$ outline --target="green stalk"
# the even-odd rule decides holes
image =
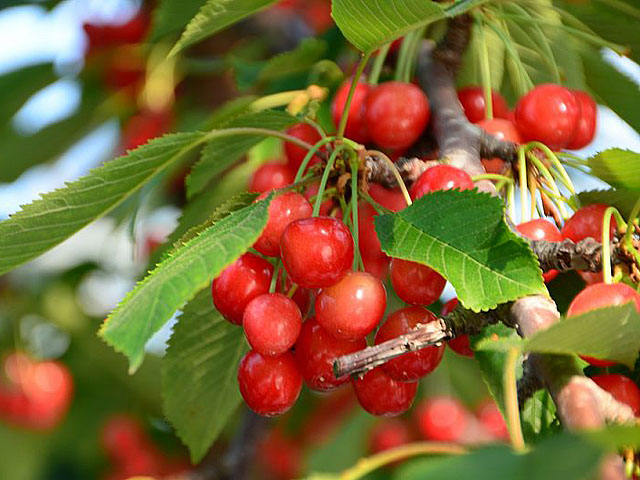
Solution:
[[[571,194],[575,195],[576,193],[575,188],[572,182],[570,177],[566,171],[556,155],[549,147],[542,143],[537,141],[532,141],[525,146],[525,150],[528,151],[537,148],[543,151],[553,166],[555,166],[562,175],[561,179],[560,179],[570,192]]]
[[[323,200],[324,193],[326,186],[330,173],[333,168],[334,163],[338,155],[345,147],[339,144],[338,146],[331,155],[324,170],[319,187],[312,214],[314,217],[318,216]]]
[[[377,85],[379,80],[380,75],[382,70],[392,42],[389,42],[381,47],[378,51],[376,58],[373,64],[372,69],[369,76],[369,84],[373,85]]]
[[[547,181],[552,191],[556,196],[560,197],[561,194],[557,185],[553,177],[545,165],[530,151],[528,151],[527,156],[528,160],[536,166],[538,170]],[[563,218],[567,218],[568,215],[563,203],[555,204],[558,208]]]
[[[518,452],[524,452],[526,447],[522,431],[518,404],[516,371],[517,363],[520,353],[517,348],[510,348],[507,354],[503,379],[503,384],[505,399],[505,407],[509,434],[513,448]]]
[[[610,227],[612,216],[615,218],[619,229],[626,229],[627,227],[626,223],[618,211],[615,207],[610,206],[606,209],[603,217],[602,230],[602,236],[601,240],[602,246],[602,256],[601,261],[602,265],[603,279],[604,283],[611,284],[612,282],[611,254],[610,243]]]
[[[510,182],[512,183],[507,183],[507,191],[508,207],[508,212],[510,220],[515,223],[516,212],[515,205],[515,182]]]
[[[271,281],[269,291],[269,293],[274,293],[276,290],[277,282],[280,272],[280,270],[282,266],[282,262],[280,258],[278,258]]]
[[[472,179],[474,183],[480,180],[494,180],[499,181],[505,183],[514,183],[514,180],[512,178],[505,175],[485,173],[486,174],[481,174],[473,176]]]
[[[485,101],[485,116],[488,120],[493,118],[492,89],[489,56],[488,49],[482,20],[480,16],[475,16],[476,29],[481,47],[481,51],[480,66],[483,90]]]
[[[633,236],[635,221],[640,214],[640,197],[634,205],[629,216],[627,228],[624,237],[623,241],[626,249],[630,251],[635,249],[633,246]]]
[[[525,222],[527,209],[527,169],[525,153],[524,149],[522,146],[518,148],[518,156],[519,178],[520,197],[521,205],[521,216],[520,223]]]
[[[357,85],[367,63],[370,57],[371,53],[366,53],[361,59],[354,75],[347,98],[345,104],[343,112],[340,120],[336,137],[338,140],[342,140],[346,126],[348,118],[351,101]]]
[[[294,183],[297,183],[301,179],[303,174],[306,169],[308,164],[312,158],[322,146],[334,140],[336,138],[332,136],[322,139],[312,146],[307,153],[304,158],[298,170],[294,179]]]
[[[360,267],[364,270],[362,263],[362,260],[359,247],[359,233],[358,202],[358,167],[359,167],[357,158],[351,158],[350,165],[351,163],[351,205],[352,227],[352,232],[354,243],[354,253],[353,268],[355,272]]]

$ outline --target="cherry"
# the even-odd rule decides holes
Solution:
[[[273,267],[270,263],[256,255],[249,253],[245,253],[221,273],[212,283],[212,296],[215,307],[224,317],[232,323],[240,325],[246,305],[257,296],[268,293],[273,273]]]
[[[319,183],[314,183],[310,185],[305,189],[304,195],[311,203],[312,199],[315,203],[315,197],[319,190]],[[329,216],[333,206],[333,201],[329,198],[322,203],[320,207],[319,214],[321,216]]]
[[[256,451],[258,460],[269,474],[276,478],[286,480],[294,478],[299,478],[302,472],[302,468],[303,458],[300,443],[287,436],[278,428],[274,428],[260,442]]]
[[[103,73],[103,80],[105,85],[113,91],[123,92],[131,97],[132,102],[143,84],[145,76],[145,60],[141,52],[138,48],[127,45],[120,47],[116,50],[108,55]]]
[[[360,404],[364,410],[373,415],[380,416],[396,416],[402,414],[410,408],[416,395],[418,382],[399,382],[392,379],[381,367],[377,367],[368,372],[361,378],[353,379],[352,384],[357,397]]]
[[[419,432],[425,440],[444,442],[459,442],[464,436],[467,428],[470,422],[470,415],[465,408],[459,401],[452,397],[446,396],[436,396],[428,399],[419,404],[416,410],[416,416]]]
[[[142,41],[149,27],[150,19],[146,12],[141,11],[125,23],[118,25],[102,25],[87,23],[83,24],[83,28],[88,38],[88,55],[103,48],[126,44],[138,43]]]
[[[354,245],[352,236],[345,224],[340,220],[330,217],[311,217],[309,218],[296,220],[288,225],[281,236],[280,244],[282,261],[287,272],[293,281],[306,288],[323,288],[337,283],[347,272],[351,267],[354,255]]]
[[[573,93],[567,88],[554,84],[543,84],[537,86],[519,99],[515,111],[515,122],[522,136],[525,141],[538,140],[553,149],[559,149],[567,146],[575,134],[580,116],[580,104]]]
[[[344,133],[347,138],[360,143],[368,143],[370,140],[369,133],[365,124],[365,101],[370,90],[370,86],[363,82],[358,82],[351,100],[348,117]],[[347,79],[338,89],[333,100],[332,107],[332,116],[335,126],[338,126],[343,113],[350,88],[352,84],[353,79]]]
[[[316,298],[315,311],[318,323],[329,333],[338,338],[353,341],[363,338],[373,331],[383,317],[386,307],[386,290],[381,281],[372,275],[365,272],[348,272],[338,283],[323,289]]]
[[[321,135],[314,127],[306,123],[298,123],[289,128],[286,133],[301,140],[313,145],[322,139]],[[296,173],[309,150],[290,142],[285,142],[284,145],[285,152],[290,170]],[[315,154],[309,161],[308,166],[321,162],[321,159]]]
[[[147,435],[139,421],[133,416],[126,414],[117,414],[108,418],[103,425],[100,435],[101,444],[108,456],[116,463],[122,465],[130,462],[133,453],[147,448],[149,443]]]
[[[277,356],[264,356],[252,350],[242,358],[238,368],[238,381],[240,392],[247,405],[257,414],[269,417],[279,415],[289,410],[298,398],[302,385],[302,377],[296,366],[294,358],[290,351]]]
[[[243,317],[243,326],[247,340],[253,350],[263,355],[270,356],[278,355],[285,352],[294,345],[299,335],[302,323],[300,310],[293,300],[279,293],[270,293],[257,296],[246,305]]]
[[[439,365],[444,353],[444,344],[437,346],[430,346],[417,351],[404,354],[385,363],[382,367],[393,380],[405,382],[417,380],[432,372]],[[421,307],[414,306],[398,310],[389,316],[386,321],[376,333],[375,340],[376,345],[408,333],[420,324],[427,324],[437,320],[436,315]]]
[[[270,162],[261,166],[254,172],[249,181],[248,187],[248,191],[259,193],[268,192],[272,190],[281,188],[293,183],[295,176],[294,172],[286,165],[278,162]]]
[[[420,88],[412,84],[393,81],[381,84],[372,90],[367,97],[365,105],[365,122],[373,141],[383,148],[396,149],[403,149],[409,147],[419,138],[429,121],[430,111],[428,100]]]
[[[522,143],[522,139],[514,123],[509,120],[500,118],[480,120],[477,125],[487,132],[493,135],[497,138],[501,140],[513,142],[518,144]],[[505,162],[499,158],[494,158],[490,159],[482,159],[483,166],[488,173],[492,173],[499,174],[503,172],[505,167]]]
[[[446,164],[442,164],[428,168],[418,179],[412,186],[409,193],[414,200],[428,193],[440,190],[446,190],[453,189],[466,190],[473,189],[474,185],[470,176],[462,170]]]
[[[575,150],[583,148],[589,144],[593,139],[595,134],[597,119],[597,107],[596,102],[592,99],[590,95],[583,91],[575,90],[572,92],[580,105],[580,115],[577,127],[571,140],[565,148]]]
[[[268,210],[268,219],[264,230],[254,245],[255,250],[267,256],[279,256],[280,252],[280,238],[286,226],[294,220],[311,216],[313,208],[309,202],[302,194],[294,192],[286,192],[273,199]],[[261,200],[267,196],[269,192],[265,192],[256,199]]]
[[[302,318],[304,318],[309,311],[313,295],[312,290],[303,287],[297,286],[291,298],[299,308]],[[287,293],[293,286],[293,284],[287,276],[285,283],[285,287],[282,289],[282,283],[280,278],[277,280],[276,289]]]
[[[466,335],[460,335],[448,341],[448,346],[455,352],[460,355],[468,357],[473,357],[474,353],[470,346],[470,341],[469,336],[465,334]],[[441,312],[441,316],[445,316],[452,312],[458,305],[458,298],[453,298],[444,304]]]
[[[411,442],[411,433],[405,422],[399,419],[387,419],[376,424],[369,435],[369,448],[372,453],[378,453],[404,445]]]
[[[353,342],[335,338],[327,332],[320,326],[315,318],[310,318],[303,325],[298,339],[295,346],[295,357],[300,371],[309,388],[319,391],[327,391],[332,390],[345,383],[349,380],[348,376],[336,378],[333,372],[333,363],[337,357],[358,351],[366,348],[366,342],[363,338]]]
[[[635,416],[640,416],[640,390],[636,384],[628,377],[618,374],[608,374],[606,375],[597,375],[592,377],[592,380],[603,389],[611,394],[617,401],[629,405],[633,411]]]
[[[563,239],[560,230],[552,223],[544,219],[534,219],[516,226],[516,230],[525,237],[534,240],[545,240],[551,242],[561,242]],[[558,270],[551,270],[543,274],[544,281],[549,282],[555,278],[558,274]]]
[[[484,91],[482,87],[478,86],[469,86],[458,90],[458,98],[466,116],[470,122],[475,123],[480,122],[486,118],[486,105]],[[508,118],[510,111],[506,101],[500,93],[492,90],[491,96],[492,100],[493,117],[504,119]]]
[[[390,271],[392,285],[399,298],[407,303],[415,305],[429,305],[437,300],[440,296],[445,286],[446,281],[442,276],[432,269],[425,265],[397,258],[392,258]]]
[[[359,205],[358,214],[359,246],[363,261],[365,258],[375,260],[380,259],[388,264],[389,258],[381,251],[381,245],[375,230],[374,218],[377,214],[374,208],[369,203],[363,203]]]
[[[400,189],[398,188],[388,189],[381,185],[376,183],[369,183],[369,195],[377,202],[386,208],[394,212],[400,211],[407,206],[406,201]]]
[[[496,403],[492,399],[488,399],[481,404],[480,404],[476,411],[476,414],[482,426],[496,439],[507,440],[509,439],[509,433],[503,417]]]
[[[596,283],[588,286],[575,297],[569,306],[567,313],[567,318],[585,313],[595,309],[613,306],[622,305],[629,302],[634,302],[636,308],[640,313],[640,295],[632,288],[626,284],[618,283],[614,284]],[[586,361],[595,366],[602,367],[614,366],[616,362],[585,356],[580,356]]]
[[[159,112],[145,111],[132,116],[124,128],[123,135],[123,143],[125,151],[132,150],[154,138],[158,137],[170,129],[169,128],[172,120],[170,112],[164,111]]]
[[[366,272],[381,280],[385,280],[387,276],[389,271],[389,267],[390,259],[386,255],[380,256],[363,255],[362,258],[364,269]]]

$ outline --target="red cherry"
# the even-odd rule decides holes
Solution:
[[[319,188],[319,183],[314,183],[309,185],[305,191],[304,196],[310,201],[316,202],[314,197],[317,195]],[[322,203],[320,208],[319,215],[322,216],[329,216],[331,210],[334,205],[333,201],[329,198]]]
[[[509,440],[509,433],[503,417],[496,403],[492,399],[488,399],[480,405],[476,411],[477,416],[481,424],[494,438],[502,440]]]
[[[404,382],[417,380],[432,372],[439,365],[444,353],[444,343],[440,346],[432,346],[402,355],[387,362],[382,367],[389,376],[395,380]],[[409,332],[420,324],[426,324],[437,320],[436,315],[421,307],[415,306],[401,309],[391,314],[377,332],[375,338],[376,345],[392,339]]]
[[[600,308],[622,305],[629,302],[634,302],[637,310],[640,312],[640,295],[632,288],[625,284],[620,283],[614,284],[596,283],[588,286],[575,297],[569,306],[567,313],[567,317],[575,316]],[[615,365],[615,362],[586,356],[580,356],[586,361],[595,366],[602,367],[607,367]]]
[[[411,442],[411,433],[405,422],[399,419],[387,419],[376,424],[369,435],[369,448],[372,454],[378,453],[404,445]]]
[[[486,118],[486,105],[484,91],[482,87],[478,86],[469,86],[458,90],[458,98],[465,114],[469,121],[473,123],[478,123]],[[493,116],[497,118],[508,118],[510,111],[505,99],[499,92],[493,91],[491,92]]]
[[[293,355],[289,352],[274,357],[264,356],[252,350],[243,357],[238,368],[238,381],[240,392],[247,405],[257,414],[269,417],[279,415],[289,410],[298,398],[302,384],[302,377],[296,366]]]
[[[455,352],[460,355],[468,357],[474,357],[474,353],[470,346],[470,340],[468,335],[460,335],[447,342],[449,347]],[[441,312],[441,316],[446,316],[454,310],[458,304],[458,298],[453,298],[444,304]]]
[[[577,127],[573,137],[566,147],[568,149],[575,150],[583,148],[589,144],[593,139],[595,134],[597,119],[597,105],[590,95],[583,91],[575,90],[572,92],[580,105],[580,115]]]
[[[366,99],[365,110],[365,123],[374,142],[384,148],[395,149],[403,149],[409,147],[419,138],[429,121],[430,109],[427,97],[418,86],[411,84],[393,81],[381,84],[371,91]]]
[[[428,168],[418,179],[412,186],[409,193],[414,200],[428,193],[440,190],[446,190],[453,189],[466,190],[474,188],[473,182],[470,176],[462,170],[449,165],[442,164]]]
[[[121,464],[127,463],[132,456],[132,452],[136,452],[148,444],[148,438],[139,421],[133,416],[126,414],[117,414],[108,418],[103,425],[100,435],[101,443],[104,450],[114,463]]]
[[[515,229],[525,237],[534,240],[545,240],[551,242],[559,242],[563,239],[560,230],[552,223],[544,219],[533,219],[533,220],[520,224]],[[549,282],[555,278],[558,274],[558,270],[552,270],[543,274],[544,281]]]
[[[377,214],[375,210],[370,204],[364,203],[359,205],[358,214],[359,244],[361,255],[364,257],[375,258],[379,257],[388,258],[381,250],[381,245],[376,233],[375,228],[374,219]]]
[[[248,191],[258,193],[262,193],[281,188],[293,183],[295,176],[294,172],[286,165],[278,162],[271,162],[263,165],[254,172],[249,181]]]
[[[301,140],[313,145],[322,139],[321,135],[314,127],[306,123],[298,123],[289,128],[286,133]],[[285,152],[290,170],[295,173],[299,168],[308,151],[308,150],[290,142],[285,142],[284,145]],[[321,159],[315,154],[310,160],[308,166],[321,162]]]
[[[295,346],[295,357],[299,368],[308,387],[314,390],[323,391],[332,390],[345,383],[350,379],[347,375],[336,380],[333,371],[333,363],[337,357],[358,351],[366,348],[366,341],[362,339],[352,342],[338,339],[326,332],[317,322],[315,318],[310,318],[303,325],[297,342]]]
[[[370,90],[370,86],[363,82],[358,82],[351,100],[348,119],[344,133],[347,138],[360,143],[368,143],[370,140],[369,133],[365,124],[365,101]],[[338,126],[344,110],[349,91],[352,84],[353,79],[347,79],[338,89],[333,100],[332,107],[332,116],[335,126]]]
[[[632,409],[635,416],[640,416],[640,390],[636,384],[628,377],[618,374],[608,374],[606,375],[601,375],[593,376],[592,380],[603,389],[608,392],[618,401],[629,405]]]
[[[368,372],[361,378],[352,380],[352,384],[357,397],[360,404],[364,410],[373,415],[380,416],[396,416],[401,414],[408,410],[411,406],[415,397],[418,385],[417,382],[400,382],[393,380],[381,367],[377,367]]]
[[[392,285],[396,293],[404,302],[415,305],[429,305],[436,301],[441,295],[447,281],[437,272],[426,266],[415,262],[394,258],[391,262],[390,272]]]
[[[535,87],[518,101],[515,111],[515,122],[522,136],[525,141],[538,140],[553,149],[565,148],[572,139],[576,131],[580,115],[580,104],[572,92],[567,88],[554,84],[543,84]]]
[[[267,256],[279,256],[280,252],[280,238],[284,230],[288,224],[295,220],[311,216],[313,208],[309,202],[302,194],[293,192],[286,192],[273,199],[268,210],[268,220],[264,230],[254,245],[255,250]],[[269,192],[265,192],[259,196],[257,200],[261,200],[267,196]]]
[[[329,217],[314,217],[296,220],[288,225],[282,234],[280,243],[281,255],[285,269],[293,281],[306,288],[324,288],[336,283],[351,269],[354,253],[353,239],[349,230],[343,222],[337,219]]]
[[[522,143],[522,139],[514,123],[509,120],[497,118],[478,121],[478,126],[487,132],[493,135],[497,138],[501,140],[513,142],[518,144]],[[505,162],[499,158],[493,158],[491,159],[482,159],[483,166],[484,166],[487,173],[494,173],[499,174],[503,172],[505,166]]]
[[[225,269],[212,283],[212,296],[215,307],[224,317],[232,323],[240,325],[246,305],[257,296],[268,293],[273,273],[273,267],[270,263],[254,254],[246,253]]]
[[[470,415],[465,408],[459,401],[452,397],[446,396],[436,396],[428,399],[419,404],[416,410],[416,418],[421,436],[426,440],[445,442],[458,442],[462,440],[470,420]]]
[[[392,189],[388,189],[376,183],[369,183],[369,194],[378,203],[392,211],[396,212],[402,210],[407,206],[405,198],[399,188]]]
[[[381,280],[386,280],[389,270],[390,259],[386,256],[373,256],[363,255],[362,257],[364,269],[366,272]]]
[[[300,310],[293,300],[279,293],[270,293],[261,295],[255,298],[246,306],[243,317],[243,326],[247,340],[253,350],[263,355],[274,356],[285,352],[294,345],[299,335],[302,323]]]
[[[328,332],[336,337],[351,341],[355,341],[366,336],[373,331],[383,317],[386,307],[386,290],[381,281],[367,272],[349,272],[337,283],[322,290],[316,298],[315,311],[318,323]]]
[[[303,458],[300,443],[288,437],[278,428],[270,431],[260,442],[257,449],[257,456],[258,460],[269,474],[278,479],[286,480],[294,478],[299,478],[302,473],[302,466]]]
[[[114,91],[122,92],[130,96],[132,101],[143,84],[145,76],[145,60],[138,48],[127,46],[120,47],[108,56],[103,72],[103,80],[106,86]]]
[[[304,4],[304,8],[302,13],[308,24],[312,27],[316,34],[321,34],[333,26],[333,20],[331,14],[331,3],[325,0],[307,0]]]
[[[297,305],[301,313],[303,319],[309,311],[313,295],[312,290],[303,287],[297,286],[291,298]],[[294,285],[287,276],[285,283],[285,287],[283,289],[280,277],[278,280],[276,285],[276,289],[287,294],[292,287]]]
[[[163,111],[159,112],[145,111],[132,116],[124,128],[123,135],[123,143],[125,151],[132,150],[154,138],[158,137],[170,129],[169,128],[172,120],[170,112]]]

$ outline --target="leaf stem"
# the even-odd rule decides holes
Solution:
[[[392,42],[389,42],[381,47],[378,51],[369,76],[369,85],[377,85],[379,80],[380,75],[382,70]]]
[[[360,61],[352,80],[350,88],[339,123],[336,137],[339,141],[344,137],[344,133],[349,114],[350,105],[357,85],[371,54],[370,52],[363,55]]]
[[[516,366],[521,352],[516,348],[510,348],[507,353],[503,379],[503,384],[505,399],[505,406],[508,428],[511,441],[513,448],[519,452],[523,452],[526,447],[521,427],[517,394]]]
[[[338,145],[329,158],[324,170],[318,190],[312,214],[314,217],[318,216],[323,200],[324,193],[329,176],[333,168],[334,163],[338,155],[345,147],[341,145]]]

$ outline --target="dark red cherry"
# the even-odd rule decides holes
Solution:
[[[215,307],[224,317],[232,323],[240,325],[246,305],[257,296],[268,293],[273,272],[273,267],[270,263],[256,255],[247,252],[225,269],[212,283],[212,296]]]
[[[311,217],[313,218],[300,219],[290,223],[282,234],[280,243],[281,255],[285,269],[294,282],[306,288],[322,288],[330,286],[338,282],[351,268],[353,262],[354,252],[353,239],[349,230],[342,221],[331,217]]]
[[[571,140],[565,148],[575,150],[583,148],[590,144],[595,135],[597,120],[597,105],[590,95],[585,92],[573,89],[573,93],[580,105],[580,115],[577,127]]]
[[[296,174],[285,164],[274,162],[263,164],[254,172],[249,181],[248,191],[258,193],[262,193],[281,188],[293,183]]]
[[[522,139],[514,123],[509,120],[501,118],[495,118],[478,121],[478,126],[495,137],[501,140],[513,142],[518,144],[522,143]],[[483,166],[488,173],[492,173],[499,174],[503,172],[505,167],[505,162],[499,158],[494,158],[490,159],[482,159]]]
[[[448,346],[455,352],[460,355],[468,357],[473,357],[474,353],[470,346],[470,341],[469,336],[465,334],[466,335],[460,335],[452,339],[447,342]],[[444,317],[453,311],[458,305],[458,298],[453,298],[445,303],[441,312],[441,316]]]
[[[420,403],[416,410],[416,418],[420,434],[426,440],[441,442],[460,442],[464,437],[468,426],[471,420],[471,415],[461,403],[453,397],[445,396],[434,396]]]
[[[629,405],[633,410],[635,417],[640,416],[640,390],[636,384],[628,377],[618,374],[608,374],[606,375],[597,375],[592,377],[592,380],[602,388],[608,392],[618,401]]]
[[[344,134],[347,138],[360,143],[367,143],[371,140],[365,123],[365,101],[370,90],[370,86],[366,83],[362,82],[357,83],[351,102],[349,110],[349,114]],[[343,113],[350,88],[352,84],[352,79],[347,79],[338,89],[332,103],[332,116],[335,126],[338,126]]]
[[[367,97],[365,107],[365,116],[366,126],[373,141],[381,147],[391,149],[403,149],[412,145],[420,136],[429,122],[430,114],[430,109],[427,97],[420,88],[412,84],[393,81],[381,84],[372,90]]]
[[[473,182],[470,176],[462,170],[449,165],[442,164],[428,168],[418,179],[412,186],[409,193],[414,200],[428,193],[440,190],[448,190],[453,189],[466,190],[474,188]]]
[[[396,293],[404,302],[415,305],[429,305],[436,301],[441,295],[447,281],[437,272],[426,266],[415,262],[394,258],[391,262],[390,272],[392,285]]]
[[[257,459],[259,463],[265,470],[269,474],[269,478],[284,480],[295,478],[299,478],[303,472],[303,452],[299,441],[286,435],[281,428],[276,427],[266,434],[263,439],[259,442],[256,453]]]
[[[375,425],[369,435],[369,448],[372,454],[378,453],[404,445],[410,443],[412,439],[411,431],[405,422],[399,419],[385,419]]]
[[[298,123],[289,128],[286,133],[308,143],[308,144],[313,145],[322,139],[321,135],[314,127],[306,123]],[[284,145],[285,152],[287,159],[289,168],[294,174],[296,173],[309,150],[290,142],[285,142]],[[321,159],[315,154],[309,161],[308,166],[321,162]]]
[[[527,238],[534,240],[545,240],[551,242],[561,242],[563,239],[560,230],[552,223],[544,219],[534,219],[527,222],[519,224],[516,228],[517,231]],[[549,282],[555,278],[558,274],[558,270],[552,270],[543,274],[544,281]]]
[[[375,329],[382,318],[386,308],[386,289],[379,279],[366,272],[349,272],[337,283],[322,290],[316,298],[315,311],[318,323],[328,332],[338,338],[353,341],[363,338]]]
[[[486,118],[486,105],[484,91],[482,87],[478,86],[469,86],[458,90],[458,98],[465,114],[469,121],[473,123],[478,123]],[[505,99],[500,93],[493,91],[491,92],[493,116],[496,118],[500,118],[504,119],[508,118],[510,111]]]
[[[404,209],[407,205],[406,201],[400,189],[398,188],[388,189],[377,183],[369,183],[369,195],[377,202],[389,210],[396,212]]]
[[[409,381],[415,381],[430,373],[439,365],[444,353],[444,344],[437,346],[430,346],[414,352],[404,354],[385,363],[382,367],[389,376],[395,380],[404,382]],[[437,320],[436,315],[421,307],[415,306],[401,309],[391,314],[377,332],[375,338],[376,345],[392,339],[409,332],[420,324],[427,324]]]
[[[571,90],[560,85],[552,84],[543,84],[537,86],[519,99],[515,111],[515,122],[524,140],[529,141],[536,140],[541,142],[553,149],[560,149],[566,147],[571,141],[576,131],[580,116],[580,104]]]
[[[357,397],[360,404],[364,410],[373,415],[380,416],[396,416],[405,412],[411,407],[417,391],[418,382],[400,382],[393,380],[381,367],[377,367],[367,373],[361,378],[353,379],[352,384]]]
[[[311,216],[313,210],[311,204],[302,194],[294,192],[286,192],[273,199],[268,210],[268,220],[264,230],[254,245],[255,250],[267,256],[279,256],[280,252],[280,238],[285,228],[294,220]],[[258,201],[264,198],[268,195],[268,191],[258,196]]]
[[[295,344],[301,329],[302,321],[300,310],[293,300],[279,293],[267,293],[256,297],[246,306],[243,317],[243,326],[247,340],[253,350],[263,355],[274,356],[285,352]]]
[[[337,357],[358,351],[366,348],[366,341],[361,339],[354,342],[338,339],[326,332],[317,322],[315,318],[310,318],[303,325],[297,342],[295,346],[295,357],[300,371],[308,387],[313,390],[322,391],[332,390],[345,383],[349,380],[348,375],[337,379],[333,372],[333,363]]]
[[[124,129],[123,134],[123,145],[125,151],[132,150],[154,138],[159,137],[169,130],[172,120],[172,116],[169,112],[163,111],[159,112],[145,111],[137,114],[130,118]]]
[[[254,351],[249,351],[240,362],[238,369],[238,381],[240,392],[248,407],[261,416],[271,417],[283,414],[292,407],[299,395],[302,385],[302,377],[297,368],[293,355],[289,352],[276,356],[264,356]]]

